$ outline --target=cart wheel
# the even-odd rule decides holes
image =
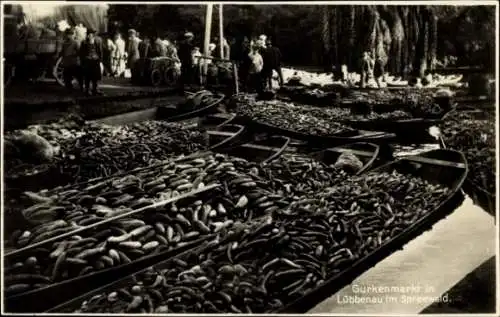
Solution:
[[[164,70],[164,82],[169,86],[175,85],[175,82],[176,84],[178,78],[178,74],[175,68],[174,67],[170,67]]]
[[[62,59],[60,56],[57,61],[54,67],[53,68],[53,72],[52,74],[55,79],[59,85],[64,86],[65,86],[64,80],[63,77],[63,73],[64,67],[60,64],[62,63]],[[73,85],[76,86],[78,85],[78,82],[76,78],[74,78],[72,82]],[[102,74],[103,68],[102,63],[101,65],[101,72]]]
[[[162,82],[162,78],[161,73],[158,69],[154,69],[151,73],[150,77],[151,83],[152,85],[156,87],[160,86],[161,82]]]
[[[53,75],[58,84],[62,86],[66,86],[64,85],[63,74],[63,66],[61,65],[62,59],[62,57],[60,57],[53,68]]]
[[[4,62],[5,67],[4,68],[4,87],[7,87],[12,81],[15,75],[15,66],[9,63]]]

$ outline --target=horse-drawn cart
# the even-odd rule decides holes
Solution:
[[[61,4],[47,15],[39,17],[36,5],[15,5],[5,6],[3,19],[4,29],[3,39],[4,43],[3,57],[4,69],[4,85],[10,84],[14,78],[23,81],[30,80],[34,81],[42,79],[47,75],[55,78],[60,85],[64,85],[62,77],[63,70],[60,57],[63,40],[63,30],[55,26],[60,22],[71,21],[74,26],[78,25],[92,28],[104,33],[107,29],[106,6],[99,5],[85,6]],[[83,40],[84,36],[83,32],[77,40]]]
[[[9,32],[4,31],[4,54],[3,58],[4,66],[4,85],[10,84],[14,78],[19,78],[35,80],[39,80],[45,77],[46,73],[52,69],[56,61],[62,45],[62,39],[53,30],[52,32],[41,30],[35,36],[27,38],[19,35],[17,31],[17,16],[11,15],[5,15],[4,20],[5,26],[9,25]]]

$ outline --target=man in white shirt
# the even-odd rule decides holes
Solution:
[[[261,74],[264,64],[262,55],[259,52],[259,45],[257,44],[252,47],[252,48],[249,54],[250,62],[249,76],[250,88],[254,88],[258,94],[262,93],[264,89],[264,81]]]

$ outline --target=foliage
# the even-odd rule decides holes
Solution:
[[[494,60],[495,26],[495,6],[488,6],[326,6],[282,5],[224,5],[224,31],[226,36],[238,42],[245,36],[257,36],[262,33],[269,35],[284,53],[285,62],[290,64],[317,65],[341,60],[353,64],[357,61],[361,49],[374,45],[382,39],[386,51],[395,62],[390,61],[391,68],[400,70],[409,64],[415,64],[415,57],[430,65],[434,56],[441,57],[450,53],[463,58],[461,63],[471,65],[486,60],[491,64]],[[120,21],[119,27],[123,32],[128,28],[135,28],[144,35],[159,32],[173,39],[187,30],[192,31],[200,43],[203,39],[205,12],[206,8],[202,5],[120,5],[110,5],[108,16],[111,21]],[[212,26],[212,37],[218,34],[218,11],[215,5]],[[426,14],[430,14],[437,19],[437,32],[430,17],[427,23],[425,22]],[[331,32],[327,32],[324,23],[328,22]],[[355,43],[363,43],[363,47],[357,47]],[[325,17],[325,10],[329,11],[328,18]],[[325,49],[332,50],[325,55]],[[329,40],[325,42],[328,34]]]

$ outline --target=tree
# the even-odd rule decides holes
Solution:
[[[495,46],[495,6],[432,6],[410,5],[405,6],[383,5],[374,6],[368,5],[315,6],[293,5],[224,5],[224,32],[228,37],[240,40],[244,37],[257,36],[262,33],[270,35],[283,52],[285,62],[298,65],[321,64],[326,71],[346,63],[351,70],[357,70],[362,52],[368,50],[389,56],[388,69],[392,74],[421,74],[428,68],[433,69],[435,60],[449,54],[459,56],[463,64],[483,63],[489,67],[494,66]],[[160,31],[171,37],[177,36],[186,30],[191,30],[199,41],[203,37],[205,5],[121,5],[110,5],[108,16],[111,21],[121,21],[123,31],[133,27],[143,34]]]

